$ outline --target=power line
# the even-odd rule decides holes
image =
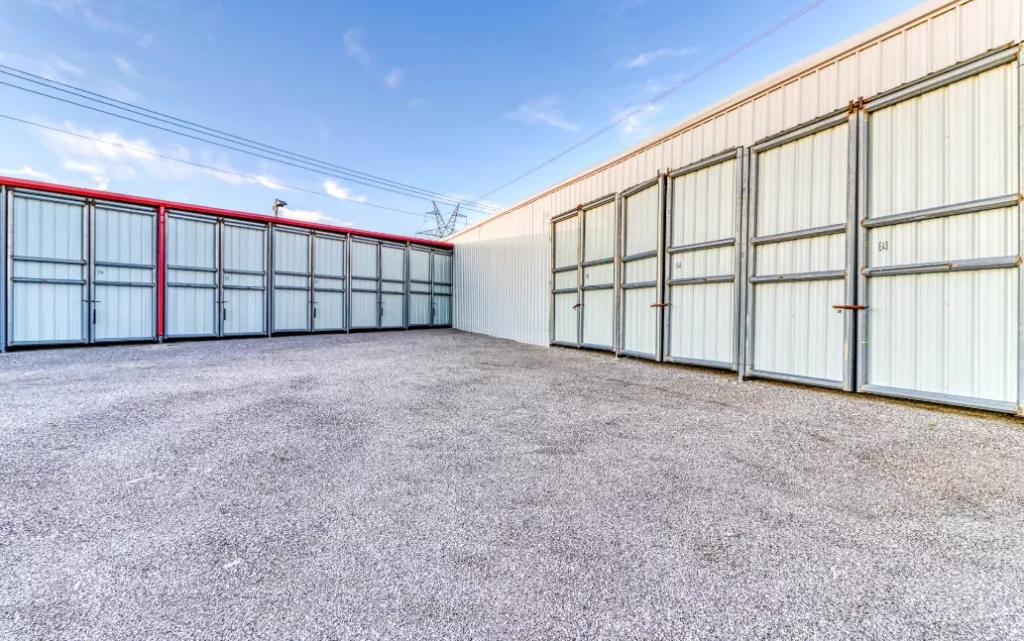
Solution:
[[[427,214],[413,212],[367,202],[288,184],[258,176],[211,166],[163,154],[142,148],[101,139],[0,113],[0,118],[32,126],[66,135],[72,136],[150,156],[199,168],[221,174],[234,176],[287,189],[354,203],[373,208],[425,218]]]
[[[479,201],[496,193],[549,165],[609,131],[638,114],[726,62],[825,2],[827,0],[815,0],[803,8],[736,48],[666,90],[654,98],[600,129],[535,167],[475,199]]]
[[[409,197],[458,204],[480,213],[495,213],[499,208],[489,205],[455,199],[448,196],[353,170],[267,145],[143,108],[136,108],[106,96],[47,79],[4,65],[0,65],[0,73],[15,78],[123,111],[197,133],[202,137],[82,103],[12,83],[0,81],[2,85],[131,122],[259,158],[291,166],[300,169]],[[246,149],[210,140],[207,136],[227,141],[251,149]],[[142,112],[158,114],[154,116]]]

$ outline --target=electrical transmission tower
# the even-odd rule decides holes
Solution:
[[[433,207],[433,211],[425,213],[427,217],[424,222],[424,227],[429,227],[426,229],[422,229],[416,234],[423,237],[442,239],[451,235],[467,224],[467,217],[459,212],[459,205],[457,204],[451,214],[447,215],[441,213],[436,203],[432,201]],[[428,226],[435,225],[431,228]]]

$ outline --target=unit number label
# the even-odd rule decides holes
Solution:
[[[889,244],[887,240],[885,241],[879,241],[877,245],[878,252],[879,251],[887,251],[889,247]]]

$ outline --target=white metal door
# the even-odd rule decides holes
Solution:
[[[452,268],[453,254],[434,250],[432,254],[432,283],[433,299],[432,322],[433,326],[451,326],[452,322],[451,309],[452,287]]]
[[[405,327],[406,273],[406,247],[386,244],[381,244],[381,297],[380,328],[400,328]]]
[[[661,360],[660,340],[662,325],[661,276],[662,272],[660,247],[663,230],[663,204],[661,179],[654,179],[624,192],[622,199],[622,229],[620,246],[621,266],[620,334],[619,352],[626,355],[657,360]]]
[[[856,163],[855,122],[844,111],[755,145],[752,156],[753,211],[749,224],[748,273],[749,283],[746,375],[853,390],[854,295],[856,203],[854,184]]]
[[[862,391],[1018,413],[1021,399],[1021,197],[1021,71],[1016,47],[965,63],[915,85],[869,100],[862,118],[862,221],[860,303],[858,382]]]
[[[580,340],[579,332],[580,282],[579,274],[580,252],[580,215],[575,212],[554,220],[552,226],[552,289],[551,344],[578,347]]]
[[[311,327],[311,299],[310,232],[289,228],[275,227],[273,252],[274,262],[274,284],[273,303],[274,318],[273,331],[278,332],[310,331]]]
[[[98,342],[154,339],[156,335],[155,295],[156,289],[156,210],[102,202],[93,207],[92,325],[93,329],[92,340]]]
[[[266,282],[267,226],[230,221],[224,221],[221,229],[222,281],[221,303],[222,335],[229,336],[266,334]]]
[[[11,345],[78,343],[88,341],[87,317],[88,307],[86,210],[83,201],[27,192],[15,192],[11,198],[11,210],[9,214],[9,243],[11,248],[8,311],[8,340]]]
[[[409,253],[409,291],[408,302],[409,326],[429,326],[432,321],[431,288],[431,250],[412,247]]]
[[[614,350],[615,308],[615,281],[616,201],[613,195],[583,209],[582,288],[582,323],[581,346],[593,349]]]
[[[670,202],[668,242],[668,268],[665,361],[737,370],[739,366],[741,326],[738,275],[741,271],[739,244],[741,240],[742,208],[743,156],[740,150],[731,150],[670,173]]]
[[[165,241],[166,263],[165,336],[171,338],[216,336],[218,332],[217,290],[218,286],[218,224],[215,218],[168,212],[166,219]]]
[[[313,314],[314,330],[319,331],[334,331],[346,329],[345,296],[346,262],[346,237],[315,233],[314,238],[314,254],[313,294],[314,300]]]
[[[351,243],[352,263],[351,329],[378,328],[380,321],[379,284],[380,267],[379,258],[380,243],[353,238]]]

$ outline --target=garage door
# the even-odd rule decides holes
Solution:
[[[622,283],[620,310],[620,353],[631,356],[656,360],[661,360],[662,303],[662,254],[660,250],[663,234],[664,217],[662,180],[654,179],[624,192],[622,203],[622,234],[620,251],[622,266]]]
[[[578,347],[580,339],[579,334],[580,280],[579,275],[580,251],[580,214],[574,211],[554,219],[552,225],[552,279],[551,344]]]
[[[165,336],[173,338],[218,336],[218,223],[215,218],[184,213],[168,213],[166,221],[166,273]]]
[[[615,250],[617,214],[615,196],[610,196],[585,207],[582,214],[583,233],[582,268],[582,305],[580,309],[582,316],[581,346],[592,349],[614,350],[615,303]]]
[[[345,236],[338,236],[316,232],[313,241],[313,261],[314,265],[313,282],[313,322],[315,331],[335,331],[347,329],[346,314],[346,248],[347,242]]]
[[[275,332],[309,331],[311,327],[311,293],[310,232],[302,230],[275,226],[273,253],[274,260],[273,327]]]

